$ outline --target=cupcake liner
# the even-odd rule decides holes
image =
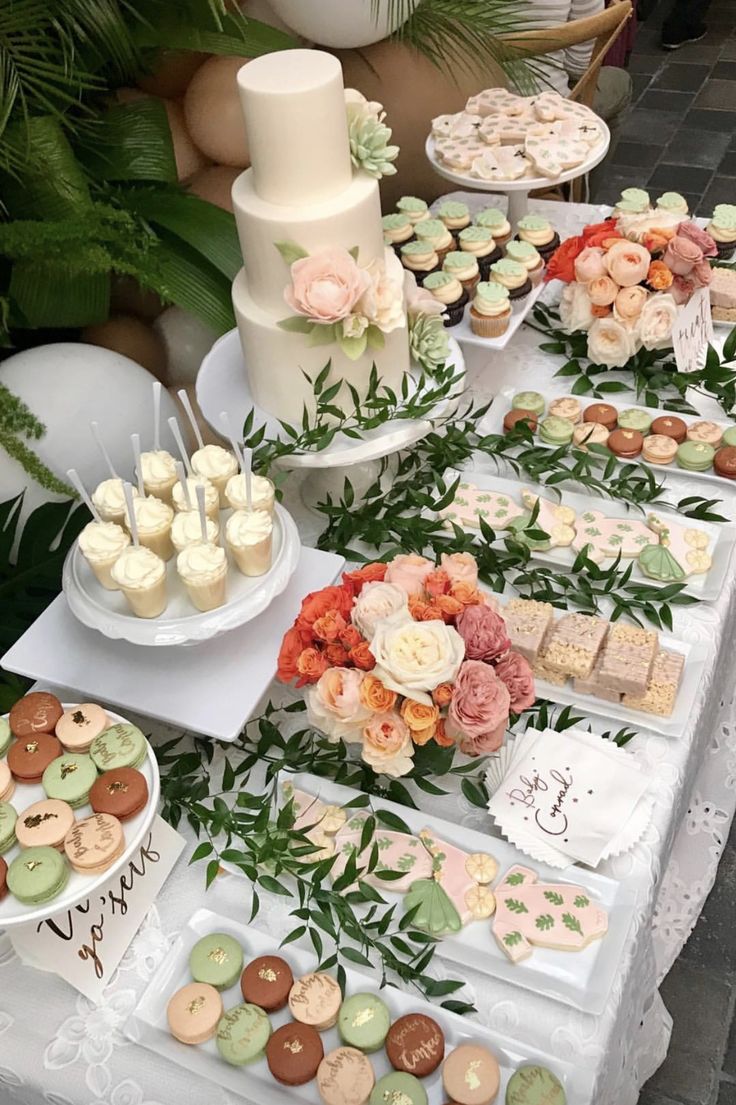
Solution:
[[[491,277],[491,266],[502,258],[502,253],[499,248],[495,248],[487,257],[477,257],[480,271],[480,279],[487,282]]]
[[[716,246],[718,253],[718,260],[727,260],[731,259],[736,251],[736,242],[732,243],[720,243],[716,242]]]
[[[529,272],[529,278],[531,282],[532,288],[537,287],[543,279],[545,268],[543,260],[537,267]]]
[[[443,321],[445,327],[451,327],[459,324],[463,317],[465,306],[468,304],[469,294],[464,290],[460,298],[445,308],[446,316]]]
[[[525,299],[532,289],[532,283],[530,278],[528,278],[523,285],[516,289],[509,289],[509,296],[512,302],[513,303],[517,303]]]
[[[472,292],[480,281],[480,273],[479,273],[468,280],[462,280],[461,283],[465,291],[469,294]]]
[[[471,329],[475,335],[487,338],[494,338],[502,335],[507,330],[511,315],[511,311],[509,307],[503,315],[492,317],[484,316],[477,313],[475,309],[471,305],[470,312],[470,317]]]

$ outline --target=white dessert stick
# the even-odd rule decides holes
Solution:
[[[220,419],[232,448],[234,454],[242,472],[244,469],[244,460],[239,446],[235,439],[227,412],[223,411],[220,414]]]
[[[252,450],[248,448],[244,448],[242,458],[243,472],[245,481],[246,503],[248,512],[253,512],[252,481]]]
[[[160,451],[160,413],[162,385],[160,381],[154,381],[153,386],[154,429],[154,451]]]
[[[138,490],[141,497],[145,497],[145,493],[141,459],[141,450],[140,435],[134,432],[131,436],[135,461],[135,471],[137,478]]]
[[[204,442],[188,395],[185,389],[182,388],[177,391],[178,396],[190,422],[199,449],[204,449]]]
[[[184,499],[188,509],[193,509],[184,467],[181,461],[177,461],[175,465],[177,473],[182,489]]]
[[[168,424],[176,442],[180,455],[188,476],[192,477],[192,470],[189,458],[176,418],[172,416],[168,420]]]
[[[134,504],[132,490],[132,486],[128,481],[124,481],[123,488],[131,534],[134,546],[138,547],[140,543],[134,509]]]
[[[102,519],[94,505],[79,476],[75,469],[68,469],[67,476],[78,492],[80,496],[92,515],[95,522],[101,523]]]
[[[102,439],[98,422],[92,420],[90,427],[98,447],[108,468],[112,478],[118,478],[118,474],[115,469],[109,454]]]
[[[205,487],[201,484],[197,484],[196,489],[196,493],[201,530],[201,539],[204,544],[208,544],[207,523],[207,517],[205,503]]]

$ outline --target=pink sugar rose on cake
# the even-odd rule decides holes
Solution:
[[[702,249],[698,245],[688,238],[677,235],[668,242],[663,258],[664,263],[674,274],[685,276],[691,273],[694,267],[703,260],[704,255]]]
[[[605,265],[608,273],[615,283],[622,287],[628,287],[641,283],[646,277],[651,261],[651,257],[649,251],[637,243],[624,240],[615,242],[605,254]]]
[[[469,755],[479,755],[497,750],[502,745],[511,702],[509,690],[491,666],[479,660],[466,660],[461,667],[456,680],[446,722],[447,735],[461,742],[461,750]]]
[[[414,748],[409,728],[399,714],[392,710],[374,715],[364,726],[362,732],[363,742],[361,756],[376,772],[399,778],[411,771]]]
[[[695,223],[691,221],[686,221],[679,224],[677,228],[677,236],[687,238],[702,250],[704,257],[713,257],[717,256],[717,247],[715,242],[709,234]]]
[[[536,700],[534,677],[531,667],[525,657],[513,650],[509,650],[495,665],[496,674],[506,686],[510,695],[510,708],[512,712],[518,714],[532,706]]]
[[[510,641],[507,634],[505,620],[487,605],[466,606],[456,620],[456,628],[463,640],[465,647],[465,654],[468,659],[491,662],[510,648]]]
[[[424,588],[424,581],[434,570],[434,566],[427,558],[414,554],[400,554],[393,558],[388,564],[384,579],[386,583],[391,583],[405,591],[408,595],[421,593]]]
[[[471,554],[462,552],[450,554],[443,553],[441,557],[440,566],[448,575],[451,585],[463,582],[475,587],[478,582],[478,573],[477,562]]]
[[[287,303],[295,312],[319,323],[330,324],[348,318],[370,285],[371,279],[366,270],[360,268],[348,250],[338,247],[332,247],[296,261],[291,266],[291,285],[285,289],[284,296]]]

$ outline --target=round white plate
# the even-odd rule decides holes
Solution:
[[[160,618],[146,619],[134,616],[121,592],[107,590],[100,585],[75,542],[66,559],[63,572],[63,590],[72,613],[85,625],[112,639],[125,639],[136,645],[151,646],[169,646],[198,643],[238,627],[259,615],[286,587],[298,563],[300,552],[299,534],[291,515],[277,503],[274,511],[273,554],[271,568],[262,576],[246,577],[238,571],[231,559],[227,582],[227,601],[223,606],[208,612],[198,612],[190,601],[185,587],[177,575],[174,556],[167,564],[168,605]],[[222,527],[230,511],[222,511],[220,519]]]
[[[65,888],[55,899],[42,905],[25,905],[19,902],[9,893],[0,902],[0,930],[38,922],[68,910],[92,896],[118,872],[125,868],[143,842],[157,812],[160,790],[159,768],[151,746],[147,743],[146,759],[139,769],[146,779],[149,792],[148,804],[139,814],[124,823],[125,851],[105,872],[95,876],[84,875],[72,870]],[[9,801],[19,815],[30,806],[46,797],[42,784],[16,783],[16,788]],[[74,811],[77,821],[91,816],[94,812],[88,804]],[[16,845],[1,857],[9,864],[23,851]],[[126,718],[108,709],[106,711],[111,723],[126,723]],[[63,703],[65,710],[73,707],[77,703]]]
[[[265,423],[267,436],[274,439],[284,435],[277,419],[256,407],[250,392],[238,331],[234,329],[221,337],[203,360],[196,382],[196,397],[201,412],[215,433],[221,433],[220,413],[226,410],[237,433],[251,409],[256,411],[257,425]],[[284,468],[321,468],[349,465],[378,459],[405,448],[427,435],[431,428],[430,421],[450,414],[459,399],[465,370],[464,359],[458,343],[450,336],[450,364],[456,368],[458,381],[457,394],[442,401],[422,420],[395,420],[375,429],[364,432],[359,441],[338,434],[329,447],[318,452],[307,452],[286,457],[280,462]],[[414,367],[411,374],[415,381],[420,377],[421,369]]]

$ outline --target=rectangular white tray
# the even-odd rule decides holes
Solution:
[[[271,1077],[265,1059],[241,1068],[227,1064],[219,1056],[213,1039],[202,1045],[188,1046],[174,1039],[167,1028],[166,1003],[176,990],[191,981],[187,962],[192,945],[203,936],[218,931],[232,936],[243,946],[246,961],[262,954],[281,954],[289,963],[296,978],[317,968],[314,954],[291,944],[281,952],[275,940],[250,926],[200,908],[177,937],[169,953],[154,976],[125,1027],[125,1035],[181,1067],[259,1105],[283,1105],[287,1101],[323,1105],[315,1080],[298,1087],[283,1087]],[[372,975],[350,967],[346,971],[346,993],[378,992],[389,1008],[393,1019],[412,1012],[423,1012],[438,1021],[446,1037],[446,1053],[465,1041],[483,1044],[494,1053],[501,1067],[501,1083],[497,1100],[502,1103],[510,1075],[520,1066],[534,1062],[552,1069],[563,1084],[569,1105],[587,1105],[593,1085],[593,1071],[565,1063],[524,1043],[522,1028],[517,1039],[509,1038],[391,986],[380,990]],[[423,1081],[431,1105],[442,1105],[446,1098],[442,1089],[440,1068]],[[383,1050],[369,1055],[377,1078],[392,1070]],[[321,1034],[325,1054],[341,1045],[336,1028]],[[222,994],[226,1010],[242,1001],[239,983]],[[290,1020],[288,1009],[269,1016],[275,1029]]]
[[[500,350],[506,347],[526,318],[546,286],[542,280],[521,302],[511,301],[511,317],[506,331],[500,336],[493,338],[482,337],[474,333],[471,326],[469,312],[470,302],[466,305],[461,322],[452,327],[448,328],[448,333],[463,344],[474,345],[491,351]]]
[[[499,947],[490,929],[490,921],[476,922],[464,927],[456,936],[444,936],[436,954],[449,963],[456,963],[479,974],[501,979],[589,1013],[599,1014],[604,1010],[631,923],[636,895],[631,888],[581,866],[572,865],[563,871],[532,861],[506,840],[468,828],[459,820],[457,824],[377,797],[371,797],[371,808],[386,810],[400,817],[415,834],[428,827],[440,838],[468,852],[488,852],[498,861],[499,871],[491,889],[512,865],[521,864],[538,872],[540,880],[579,885],[608,911],[609,929],[604,939],[594,941],[579,953],[536,948],[527,959],[514,965]],[[319,797],[327,803],[342,805],[354,799],[359,792],[307,773],[302,773],[289,778],[296,788]],[[386,901],[400,903],[404,895],[392,894],[388,882],[381,892]]]

